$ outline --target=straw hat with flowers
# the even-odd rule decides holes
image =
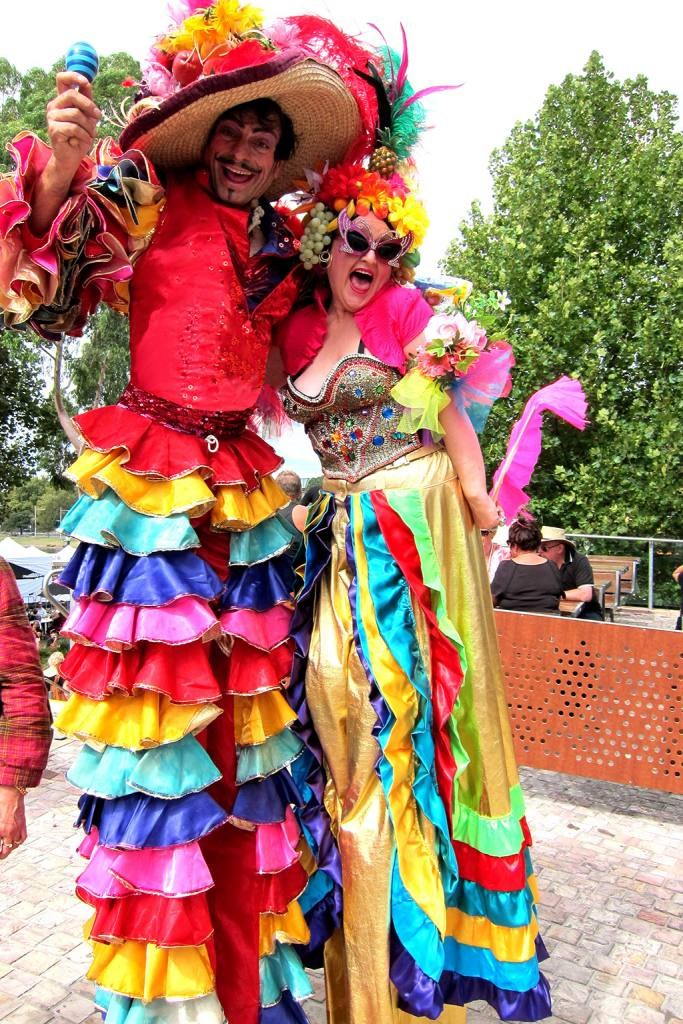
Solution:
[[[266,97],[276,102],[292,122],[297,143],[294,155],[279,165],[270,190],[272,196],[282,195],[303,172],[323,160],[341,160],[365,130],[354,91],[353,82],[329,48],[322,54],[292,24],[278,23],[268,35],[263,29],[261,11],[233,0],[218,0],[210,6],[202,6],[195,0],[180,0],[175,6],[182,19],[157,40],[147,61],[141,90],[128,115],[128,123],[120,137],[123,149],[141,149],[158,169],[187,167],[199,163],[213,126],[220,115],[234,106]]]

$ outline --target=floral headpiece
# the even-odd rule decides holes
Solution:
[[[301,243],[300,258],[308,270],[328,260],[331,235],[338,227],[337,215],[344,209],[350,218],[371,213],[386,222],[399,238],[411,238],[397,276],[410,279],[419,261],[418,249],[424,239],[428,225],[426,210],[416,195],[416,175],[411,153],[425,126],[425,112],[419,100],[431,93],[451,86],[431,87],[415,92],[407,78],[408,54],[405,33],[402,26],[403,52],[399,55],[385,43],[366,64],[367,70],[356,68],[356,73],[376,95],[377,115],[373,144],[367,164],[356,162],[343,163],[319,173],[307,171],[303,200],[297,212],[308,214]]]
[[[387,222],[388,229],[394,231],[399,238],[411,238],[401,264],[409,266],[419,261],[416,251],[424,239],[428,225],[428,218],[424,206],[414,194],[408,173],[395,171],[387,179],[360,164],[347,163],[329,169],[321,175],[308,172],[308,177],[313,193],[295,212],[307,214],[301,242],[300,258],[307,270],[328,260],[332,234],[338,229],[338,215],[344,210],[349,218],[365,216],[370,213]]]
[[[354,68],[368,65],[370,54],[330,22],[316,16],[278,21],[265,30],[261,10],[240,0],[170,0],[172,27],[156,39],[144,67],[134,104],[127,110],[120,145],[141,150],[158,169],[195,167],[201,160],[211,131],[217,119],[229,108],[265,99],[275,102],[292,123],[298,145],[289,158],[279,162],[268,189],[269,199],[291,192],[293,180],[300,178],[306,167],[315,166],[325,159],[335,162],[366,155],[377,118],[377,102],[370,85],[357,77]]]
[[[263,12],[250,4],[242,4],[237,0],[217,0],[208,6],[204,0],[177,0],[169,5],[176,24],[166,33],[157,38],[143,67],[145,91],[152,95],[165,98],[202,76],[226,72],[242,66],[252,66],[272,58],[275,47],[263,32]]]

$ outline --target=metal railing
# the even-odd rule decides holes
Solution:
[[[648,602],[647,606],[650,611],[654,608],[655,570],[655,546],[667,544],[683,547],[683,539],[659,537],[646,537],[615,535],[609,535],[567,532],[566,536],[570,538],[578,538],[588,540],[606,540],[622,542],[634,542],[647,544],[648,558]]]

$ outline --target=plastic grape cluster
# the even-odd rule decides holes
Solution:
[[[333,213],[326,209],[323,203],[318,202],[312,210],[312,215],[305,228],[300,240],[301,245],[299,258],[304,264],[305,270],[310,270],[315,265],[321,262],[320,255],[331,242],[331,238],[327,231],[328,224],[336,217]]]

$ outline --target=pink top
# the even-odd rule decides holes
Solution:
[[[375,298],[372,303],[353,315],[367,351],[387,365],[405,371],[406,361],[404,347],[422,333],[434,312],[418,290],[390,283]],[[286,373],[293,377],[310,364],[324,343],[327,325],[326,299],[328,290],[322,285],[316,290],[312,304],[297,310],[277,327],[275,338],[281,349]]]

